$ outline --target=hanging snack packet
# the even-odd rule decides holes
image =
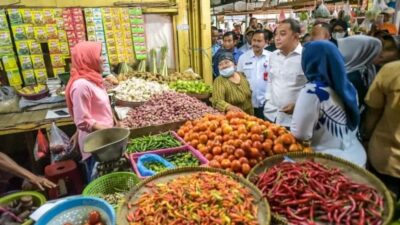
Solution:
[[[28,41],[18,41],[16,42],[15,42],[18,55],[29,55],[30,51],[29,50]]]

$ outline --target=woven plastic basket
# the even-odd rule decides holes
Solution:
[[[130,172],[115,172],[100,177],[92,181],[84,190],[82,194],[84,196],[98,196],[102,194],[112,194],[116,192],[124,191],[128,191],[141,181],[134,173]]]
[[[18,192],[10,194],[0,198],[0,204],[6,204],[15,200],[19,199],[24,196],[32,196],[34,206],[36,206],[38,207],[42,205],[47,201],[45,197],[45,196],[38,192],[32,191],[21,191],[23,192]],[[28,225],[33,224],[33,221],[29,219],[30,220],[26,220],[22,225]]]
[[[275,165],[284,161],[286,155],[293,160],[299,162],[309,160],[320,163],[330,168],[339,168],[345,175],[349,177],[355,182],[357,182],[370,185],[370,186],[375,188],[384,198],[385,205],[384,206],[383,225],[388,225],[393,217],[394,211],[394,202],[392,197],[390,193],[384,184],[376,177],[367,170],[356,165],[352,163],[342,159],[331,155],[320,153],[299,153],[295,152],[293,153],[289,153],[285,155],[276,155],[265,159],[254,167],[250,172],[247,177],[248,180],[252,182],[255,181],[257,175],[265,171],[269,168]],[[273,224],[280,225],[287,225],[287,220],[283,217],[275,213],[272,213],[272,220]]]
[[[192,174],[202,172],[219,173],[229,177],[236,181],[242,185],[250,191],[255,199],[253,203],[257,205],[257,216],[259,221],[258,225],[266,225],[275,224],[271,222],[270,206],[269,205],[265,198],[262,197],[262,194],[258,188],[247,180],[233,173],[228,172],[224,170],[214,168],[206,167],[183,167],[175,169],[169,170],[159,173],[144,180],[135,187],[127,194],[126,201],[121,204],[117,212],[117,225],[128,225],[127,216],[129,212],[128,205],[130,202],[134,202],[139,197],[148,190],[148,184],[163,184],[168,182],[178,177]]]

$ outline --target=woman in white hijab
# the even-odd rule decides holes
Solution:
[[[361,35],[357,35],[344,38],[338,40],[338,46],[339,50],[344,57],[346,70],[349,79],[354,86],[357,90],[359,102],[359,106],[362,113],[364,106],[364,98],[367,92],[369,87],[376,75],[376,70],[373,64],[374,59],[379,55],[382,49],[382,45],[379,39],[372,37]]]

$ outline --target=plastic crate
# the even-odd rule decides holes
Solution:
[[[132,166],[133,169],[139,178],[144,179],[148,177],[146,176],[141,176],[141,175],[137,167],[137,162],[139,157],[145,154],[149,154],[150,153],[159,155],[163,157],[164,157],[178,153],[185,152],[191,152],[199,161],[201,166],[202,165],[208,164],[208,160],[198,151],[191,147],[191,146],[186,145],[178,148],[163,149],[161,150],[150,151],[138,153],[134,153],[129,156]]]
[[[183,147],[187,145],[184,140],[180,137],[179,136],[176,132],[172,131],[169,131],[169,132],[174,138],[174,139],[178,140],[181,144],[182,145],[177,147],[171,148],[156,149],[152,149],[148,151],[145,152],[147,152],[159,150],[165,150],[178,149]],[[137,154],[135,153],[127,153],[128,155],[131,154]],[[129,140],[128,142],[128,148],[129,146]],[[134,137],[137,138],[141,138],[139,137]],[[143,153],[141,152],[136,152],[139,153]],[[155,134],[153,135],[157,135],[159,134]],[[146,136],[148,135],[144,135],[142,136]],[[133,139],[135,138],[130,138]]]

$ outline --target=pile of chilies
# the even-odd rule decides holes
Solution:
[[[167,183],[162,184],[148,185],[150,190],[143,194],[133,204],[128,204],[129,211],[127,218],[131,225],[150,225],[161,224],[192,225],[202,224],[206,225],[213,224],[239,224],[254,225],[258,224],[256,216],[257,214],[257,207],[253,205],[254,199],[249,191],[236,181],[222,174],[206,172],[201,172],[195,174],[179,177]]]
[[[274,166],[258,176],[256,184],[271,205],[272,211],[286,218],[290,224],[297,225],[329,224],[352,225],[362,225],[366,224],[377,225],[382,224],[382,217],[384,206],[383,199],[376,190],[366,185],[353,182],[348,178],[344,176],[340,169],[334,168],[328,168],[318,163],[309,161],[292,163],[290,162],[283,162]]]

